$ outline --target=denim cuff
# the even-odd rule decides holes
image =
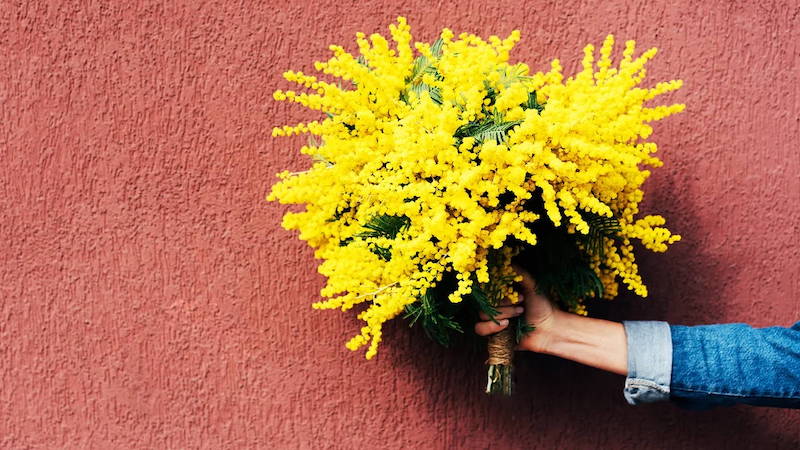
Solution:
[[[625,382],[624,396],[628,403],[632,405],[669,400],[672,365],[672,340],[670,327],[667,322],[655,321],[624,321],[623,324],[627,338],[627,352],[628,374]]]

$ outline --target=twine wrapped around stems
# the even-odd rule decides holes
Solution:
[[[512,377],[514,345],[514,339],[513,332],[509,327],[489,337],[487,346],[489,357],[486,362],[488,366],[486,392],[488,394],[493,394],[500,393],[506,395],[511,395],[512,389]]]
[[[487,346],[489,357],[486,362],[489,365],[498,365],[511,366],[514,349],[514,340],[512,332],[509,328],[507,328],[489,337]]]

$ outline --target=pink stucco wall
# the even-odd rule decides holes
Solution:
[[[661,212],[685,239],[666,254],[643,257],[641,267],[653,293],[647,301],[625,296],[603,308],[614,319],[662,319],[689,324],[726,321],[787,325],[800,318],[800,174],[800,8],[796,1],[731,2],[727,1],[393,1],[197,2],[4,0],[0,6],[0,448],[18,448],[790,448],[800,444],[800,411],[735,408],[700,413],[682,411],[669,404],[633,408],[623,403],[621,378],[563,361],[529,355],[520,358],[518,394],[511,400],[489,399],[481,393],[483,355],[479,351],[445,352],[400,323],[389,327],[379,358],[368,363],[342,346],[359,322],[340,313],[309,309],[322,283],[309,249],[277,225],[285,207],[263,201],[276,171],[308,164],[295,153],[299,140],[272,140],[270,127],[306,117],[300,108],[272,102],[271,91],[288,86],[279,76],[287,68],[309,69],[331,43],[351,43],[355,31],[379,32],[398,15],[406,15],[420,39],[431,40],[442,26],[487,35],[523,31],[515,57],[542,68],[553,56],[576,62],[584,43],[600,43],[607,32],[662,48],[649,73],[655,79],[682,78],[687,84],[671,99],[688,103],[687,111],[656,126],[665,166],[649,181],[648,211]]]

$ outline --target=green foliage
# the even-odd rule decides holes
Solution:
[[[614,238],[619,231],[619,223],[616,219],[585,212],[581,215],[590,226],[590,232],[586,235],[579,233],[568,233],[566,225],[555,227],[547,220],[536,221],[530,227],[532,232],[537,235],[537,246],[526,246],[516,259],[518,263],[533,275],[541,292],[568,308],[576,306],[581,299],[588,297],[601,297],[603,293],[603,285],[590,264],[590,252],[601,252],[603,247],[603,239]],[[544,216],[543,204],[540,196],[535,194],[533,199],[525,205],[526,209]]]
[[[496,303],[491,298],[483,289],[481,289],[477,283],[473,283],[473,285],[471,293],[467,295],[467,298],[472,301],[478,311],[483,313],[490,318],[493,322],[498,323],[494,317],[499,313],[495,307]]]
[[[535,330],[535,326],[528,324],[524,316],[519,316],[510,320],[510,325],[514,329],[515,335],[515,341],[518,345],[526,335],[531,332]]]
[[[381,238],[394,239],[398,233],[407,229],[410,225],[410,220],[407,216],[381,215],[372,218],[364,227],[366,231],[354,235],[359,238]],[[370,245],[370,251],[385,261],[392,260],[391,247],[384,247],[374,243]]]
[[[435,66],[435,59],[441,56],[443,40],[437,39],[431,47],[433,59],[427,57],[423,55],[418,56],[414,61],[412,72],[409,77],[405,80],[408,87],[405,92],[401,95],[401,100],[408,103],[412,91],[419,99],[425,92],[429,95],[432,101],[438,104],[442,104],[442,99],[440,90],[423,82],[423,78],[427,73],[437,79],[441,78]]]
[[[585,261],[577,260],[572,260],[568,263],[563,265],[560,270],[544,270],[536,275],[537,285],[551,298],[557,300],[565,306],[571,308],[577,306],[580,300],[588,296],[593,297],[600,297],[603,293],[603,286],[596,274]]]
[[[339,246],[345,246],[349,244],[356,238],[364,239],[373,238],[380,238],[393,239],[401,232],[407,229],[410,225],[410,220],[407,216],[381,215],[372,218],[364,227],[366,231],[357,234],[352,237],[341,240]],[[370,251],[385,261],[391,260],[391,247],[384,247],[373,243],[369,245]],[[337,210],[334,219],[338,220],[349,208],[341,211]]]
[[[367,238],[382,237],[390,239],[394,239],[396,235],[410,226],[410,220],[407,216],[380,215],[372,218],[364,227],[367,231],[359,233],[355,236],[362,238]]]
[[[436,87],[433,87],[425,83],[420,82],[420,83],[408,86],[408,92],[413,92],[418,98],[422,96],[426,91],[430,97],[432,101],[438,104],[442,104],[442,99],[440,90]]]
[[[466,137],[474,137],[477,144],[481,144],[487,141],[493,141],[499,144],[504,143],[508,135],[508,131],[523,122],[520,120],[516,120],[496,122],[490,120],[483,122],[473,122],[463,125],[456,130],[456,137],[462,139]]]
[[[383,247],[373,243],[370,247],[370,251],[376,255],[380,258],[385,261],[390,261],[392,256],[390,247]]]
[[[527,101],[521,105],[523,109],[527,110],[528,109],[536,109],[540,115],[544,109],[544,104],[539,104],[537,96],[536,91],[531,91],[533,92],[529,92]]]
[[[405,318],[410,319],[409,327],[419,322],[428,337],[445,347],[449,347],[452,343],[451,339],[454,332],[463,333],[463,328],[453,315],[443,310],[445,308],[450,309],[454,309],[455,305],[451,304],[446,298],[442,299],[437,293],[435,289],[429,289],[419,300],[405,307]]]
[[[604,256],[604,238],[615,239],[621,230],[619,222],[616,218],[603,216],[594,213],[584,212],[582,216],[589,226],[589,233],[586,235],[582,235],[582,242],[589,253],[599,255],[602,260]]]
[[[506,140],[508,131],[521,123],[521,121],[505,121],[501,115],[496,114],[487,120],[480,122],[473,122],[463,125],[456,130],[455,137],[460,140],[467,137],[473,137],[478,145],[484,142],[491,140],[499,144]]]
[[[431,45],[430,50],[431,48],[431,54],[437,58],[441,57],[442,53],[443,41],[440,37]]]
[[[589,264],[589,258],[586,252],[603,257],[604,239],[615,239],[621,230],[619,222],[616,218],[603,216],[589,212],[583,212],[582,216],[589,226],[589,233],[585,235],[580,233],[568,234],[562,233],[562,250],[556,261],[551,261],[552,265],[549,270],[542,270],[536,274],[538,284],[553,298],[557,299],[567,307],[572,307],[578,304],[579,300],[588,296],[598,298],[602,297],[604,289],[603,284]],[[584,247],[585,252],[580,250],[579,243]]]

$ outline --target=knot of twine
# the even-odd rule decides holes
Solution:
[[[512,331],[507,328],[489,337],[487,346],[489,357],[485,363],[489,365],[498,365],[511,366],[514,349],[514,341]]]

